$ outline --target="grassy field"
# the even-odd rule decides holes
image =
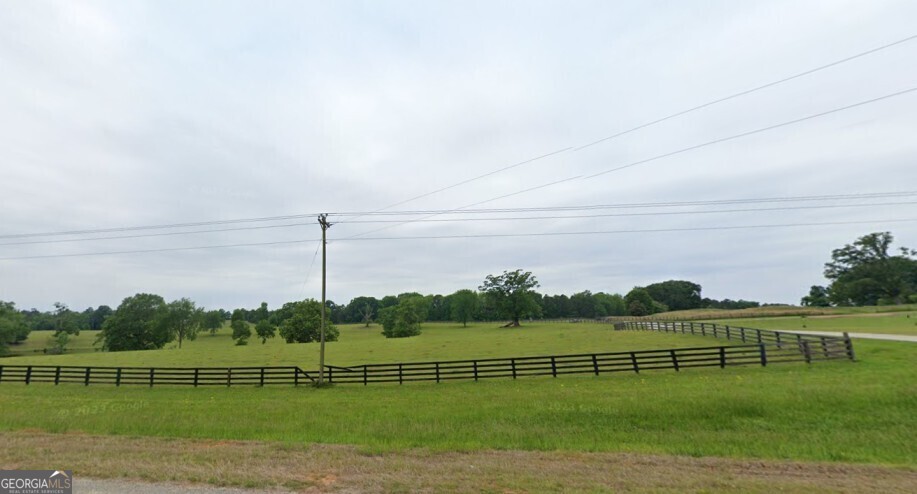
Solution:
[[[790,316],[825,316],[882,314],[906,312],[917,312],[917,304],[905,305],[854,307],[810,307],[788,306],[769,306],[737,310],[711,309],[698,309],[666,312],[652,315],[647,318],[662,318],[672,320],[703,320],[726,319],[763,318]]]
[[[359,458],[387,458],[404,469],[414,457],[446,458],[459,453],[483,465],[487,457],[508,469],[506,457],[587,459],[619,454],[730,458],[734,463],[754,459],[894,466],[907,472],[897,486],[914,482],[917,465],[917,382],[917,344],[860,340],[855,343],[859,362],[840,361],[722,369],[698,369],[592,376],[378,386],[338,386],[320,391],[309,387],[227,388],[195,389],[61,385],[0,385],[0,438],[23,444],[22,452],[5,451],[3,464],[34,465],[41,460],[42,441],[105,442],[103,437],[119,437],[123,447],[153,437],[184,441],[250,441],[301,452],[311,444],[340,445]],[[720,344],[722,340],[651,332],[616,332],[601,324],[544,324],[515,329],[501,329],[485,325],[465,329],[455,325],[427,325],[421,337],[386,341],[375,328],[343,327],[340,341],[329,345],[329,362],[345,365],[364,362],[584,352]],[[147,352],[97,353],[9,358],[2,363],[125,365],[251,365],[314,362],[317,344],[288,345],[276,340],[237,348],[226,335],[203,335],[183,348]],[[858,317],[843,324],[885,324],[883,332],[908,330],[911,319]],[[742,490],[764,492],[760,478],[729,484],[704,483],[701,490],[714,492]],[[781,319],[759,321],[761,328],[789,329]],[[108,465],[121,465],[115,454],[100,450]],[[181,479],[220,483],[191,473]],[[565,491],[564,483],[534,490]],[[497,492],[515,484],[508,480],[490,491]],[[251,485],[279,485],[263,478]],[[441,484],[437,490],[449,492],[449,485]],[[898,478],[897,469],[883,475]],[[668,490],[657,484],[648,490]]]
[[[558,323],[534,323],[515,329],[499,328],[497,324],[480,324],[464,328],[459,324],[425,324],[422,336],[412,338],[388,339],[382,336],[380,326],[345,325],[340,327],[340,341],[328,343],[326,361],[334,365],[354,365],[364,363],[375,363],[525,356],[699,346],[717,346],[724,343],[707,338],[614,331],[610,325]],[[185,342],[180,350],[173,345],[158,351],[77,353],[61,355],[31,355],[0,360],[8,364],[151,366],[231,366],[298,365],[305,369],[317,368],[318,344],[288,344],[279,338],[269,339],[265,345],[259,340],[251,340],[247,346],[235,346],[227,329],[215,335],[205,334],[192,341]],[[96,338],[94,332],[84,331],[75,340],[81,345]]]
[[[917,335],[917,311],[880,313],[864,315],[828,315],[730,319],[715,320],[726,324],[764,329],[827,331],[859,333],[899,334],[906,335]]]

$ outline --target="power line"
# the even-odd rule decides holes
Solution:
[[[642,203],[516,208],[449,210],[400,211],[353,213],[331,213],[341,215],[392,216],[429,215],[425,218],[415,219],[412,222],[506,221],[641,216],[653,216],[795,210],[858,207],[867,207],[917,204],[913,202],[896,202],[810,206],[793,206],[774,208],[755,208],[703,211],[694,210],[689,211],[550,216],[454,218],[429,219],[434,216],[452,214],[472,214],[477,215],[519,213],[569,212],[614,209],[663,208],[697,206],[713,206],[745,204],[803,202],[834,200],[855,200],[917,196],[917,191],[872,193],[764,198]],[[32,240],[17,242],[0,243],[0,247],[7,246],[50,244],[160,237],[185,235],[287,228],[314,225],[310,222],[228,228],[142,234],[49,240]],[[352,224],[369,224],[404,223],[404,220],[354,220],[346,222]]]
[[[372,211],[360,213],[351,213],[357,216],[373,214],[477,180],[545,158],[569,151],[577,151],[662,122],[680,116],[802,77],[917,39],[917,34],[906,37],[790,76],[707,102],[630,128],[615,134],[578,147],[567,147],[488,172],[484,174]],[[28,237],[74,235],[97,233],[111,233],[123,231],[178,228],[227,224],[308,218],[316,216],[318,212],[301,214],[254,218],[140,226],[48,232],[41,233],[1,234],[0,238],[24,238]],[[483,202],[487,202],[530,191],[525,190]],[[530,190],[534,190],[552,185],[546,184]],[[607,173],[614,170],[610,170],[602,173]]]
[[[761,128],[717,139],[633,162],[595,174],[583,177],[583,179],[591,179],[602,175],[691,151],[720,143],[729,141],[780,128],[858,107],[882,101],[917,91],[917,86],[907,89],[822,112]],[[457,208],[458,210],[517,195],[577,179],[582,176],[577,176],[536,186]],[[357,234],[347,238],[355,238],[385,230],[397,227],[399,223]],[[401,225],[411,223],[418,220],[405,220]],[[428,218],[442,213],[437,213],[424,217]]]
[[[293,219],[298,219],[315,216],[318,213],[301,214],[254,218],[249,218],[225,220],[202,221],[189,223],[182,223],[136,226],[118,227],[98,229],[59,231],[36,233],[4,234],[0,235],[0,238],[21,238],[45,236],[53,236],[76,235],[100,233],[110,233],[128,231],[181,228],[213,225],[258,222],[275,221]]]
[[[93,241],[144,238],[198,234],[241,231],[247,231],[267,229],[287,228],[301,226],[311,226],[315,223],[310,222],[308,223],[297,223],[273,225],[254,226],[219,229],[198,230],[142,234],[115,236],[46,240],[33,240],[18,242],[14,242],[0,243],[0,246],[29,245],[40,244],[67,243]]]
[[[640,203],[625,203],[590,205],[553,206],[543,207],[492,208],[482,209],[453,209],[398,211],[355,213],[329,213],[329,215],[406,215],[443,214],[458,213],[463,214],[492,213],[545,212],[571,210],[613,209],[625,209],[671,207],[721,205],[756,203],[802,202],[832,200],[855,200],[912,196],[917,195],[917,191],[898,191],[896,192],[883,192],[802,196],[763,197],[709,200],[650,202]]]
[[[854,208],[882,206],[913,205],[917,204],[914,200],[909,202],[897,202],[862,204],[826,205],[794,206],[767,208],[755,208],[697,211],[698,210],[687,211],[650,212],[636,213],[614,213],[583,215],[536,216],[460,218],[419,219],[414,222],[435,222],[500,221],[579,219],[614,217],[685,215],[755,212],[819,209]],[[349,222],[353,224],[392,223],[403,223],[403,220],[359,220]]]
[[[887,219],[835,222],[799,223],[702,227],[591,231],[565,232],[544,232],[522,233],[446,235],[428,236],[374,237],[348,238],[335,240],[331,242],[352,241],[374,241],[456,239],[558,236],[571,236],[632,233],[652,233],[729,230],[832,226],[843,225],[914,222],[917,218],[908,219]],[[23,256],[0,258],[1,261],[97,256],[184,251],[223,248],[247,247],[298,244],[317,241],[314,239],[300,239],[284,241],[230,244],[138,250]]]
[[[185,251],[211,249],[264,246],[294,244],[316,241],[316,239],[302,239],[296,240],[267,242],[212,245],[184,247],[133,250],[81,253],[41,255],[23,256],[0,258],[1,261],[32,259],[63,258],[70,257],[102,256],[109,255],[134,254]]]
[[[837,108],[788,121],[765,127],[717,139],[700,144],[684,148],[627,164],[585,177],[585,179],[589,179],[649,162],[724,142],[745,137],[764,132],[787,126],[854,108],[878,102],[911,93],[917,90],[917,86],[878,97]]]
[[[870,55],[901,44],[917,39],[917,34],[915,34],[841,59],[806,70],[802,72],[719,98],[659,118],[624,130],[617,133],[574,148],[565,148],[484,174],[387,206],[375,211],[381,211],[466,184],[470,182],[550,156],[569,151],[575,152],[622,136],[687,114],[772,87],[833,67]],[[365,234],[372,233],[378,230],[363,233]],[[550,184],[537,187],[542,188]],[[504,198],[500,197],[492,200]]]
[[[368,237],[340,239],[336,241],[402,240],[468,239],[483,238],[528,237],[561,236],[637,233],[651,233],[674,232],[727,230],[798,227],[834,226],[841,225],[888,223],[911,222],[917,221],[917,217],[912,219],[896,219],[830,222],[779,224],[747,225],[710,227],[701,227],[654,229],[615,230],[597,231],[562,232],[545,232],[505,234],[479,234],[393,237]]]
[[[628,129],[612,135],[575,148],[575,152],[589,147],[666,121],[677,117],[733,99],[746,95],[821,71],[901,44],[917,39],[917,35],[912,35],[907,37],[845,58],[798,73],[785,78],[774,81],[704,103],[694,107],[665,116],[660,118]]]

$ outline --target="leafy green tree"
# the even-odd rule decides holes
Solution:
[[[268,305],[266,302],[262,302],[259,307],[259,308],[254,311],[253,322],[257,323],[268,319],[270,315],[270,311],[268,309]]]
[[[107,351],[120,351],[158,349],[163,347],[173,336],[168,327],[163,321],[168,307],[162,297],[152,294],[141,293],[124,299],[111,316],[106,319],[96,341],[102,343],[102,348]]]
[[[288,343],[306,343],[320,340],[321,322],[321,303],[313,299],[308,299],[303,301],[285,304],[283,309],[290,315],[279,324],[279,334]],[[340,333],[335,326],[329,322],[325,329],[325,341],[337,341]]]
[[[681,280],[670,280],[662,282],[651,284],[645,287],[652,299],[667,306],[668,310],[685,310],[702,308],[701,285],[689,281]]]
[[[230,326],[232,330],[232,337],[237,346],[247,345],[248,340],[251,336],[250,324],[242,318],[231,320]]]
[[[53,312],[54,330],[56,335],[63,332],[70,334],[79,334],[78,315],[69,309],[67,305],[60,302],[55,302],[54,305],[55,309]]]
[[[101,305],[95,309],[89,308],[84,312],[87,317],[87,328],[91,330],[100,330],[106,318],[110,316],[114,311],[107,305]]]
[[[612,316],[622,316],[628,314],[625,302],[624,297],[618,294],[608,294],[600,292],[594,295],[595,297],[597,309],[597,316],[601,317]]]
[[[521,318],[526,315],[539,315],[540,307],[537,302],[537,294],[532,290],[540,285],[531,272],[524,272],[520,269],[512,271],[505,271],[500,275],[488,275],[479,289],[488,298],[493,302],[499,313],[505,317],[511,318],[511,322],[503,327],[519,327]]]
[[[0,355],[5,354],[8,350],[9,345],[16,344],[26,340],[31,329],[26,323],[23,315],[17,311],[13,302],[0,301]]]
[[[195,303],[187,298],[182,298],[168,303],[163,319],[163,323],[167,326],[169,331],[178,339],[178,348],[181,348],[183,340],[187,339],[193,341],[196,337],[201,326],[203,310],[196,307]]]
[[[421,296],[411,296],[401,299],[397,305],[393,307],[388,307],[381,310],[379,316],[381,322],[383,326],[382,334],[389,338],[397,338],[415,336],[421,334],[421,324],[426,319],[428,307],[427,301]]]
[[[634,316],[645,316],[653,313],[657,303],[652,298],[647,290],[642,287],[634,287],[625,297],[625,302],[629,315]]]
[[[276,327],[267,319],[263,319],[256,324],[255,329],[256,334],[262,339],[262,344],[265,344],[267,339],[275,337]]]
[[[212,336],[216,335],[217,331],[222,328],[225,318],[224,314],[222,310],[213,310],[203,313],[201,319],[201,329],[204,330],[209,331]]]
[[[51,345],[51,349],[46,349],[45,351],[50,354],[62,354],[66,352],[66,347],[70,341],[70,334],[66,332],[58,332],[49,338],[49,341]]]
[[[479,304],[479,295],[475,292],[469,289],[462,289],[452,294],[450,303],[452,319],[463,324],[463,327],[467,327],[467,322],[473,319],[478,310]]]
[[[830,301],[838,305],[854,305],[854,306],[907,303],[911,295],[917,292],[917,259],[913,258],[917,251],[901,247],[899,255],[890,255],[889,250],[894,239],[890,232],[879,232],[869,234],[859,238],[853,243],[832,251],[832,260],[825,265],[824,276],[832,282],[828,288]]]
[[[823,286],[813,285],[810,289],[809,294],[801,299],[801,306],[822,307],[826,307],[830,306],[829,293],[827,288]]]

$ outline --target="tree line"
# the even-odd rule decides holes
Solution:
[[[811,286],[809,293],[800,300],[803,306],[859,306],[896,305],[917,302],[917,251],[906,247],[899,247],[896,255],[891,247],[895,237],[889,232],[874,232],[861,237],[852,243],[832,251],[831,260],[824,265],[824,277],[831,282],[827,286],[819,285]]]

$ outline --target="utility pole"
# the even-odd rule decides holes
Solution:
[[[324,385],[325,339],[326,313],[326,231],[331,225],[327,220],[327,214],[319,214],[318,221],[322,229],[322,289],[321,312],[320,347],[320,360],[319,377],[318,386]]]

